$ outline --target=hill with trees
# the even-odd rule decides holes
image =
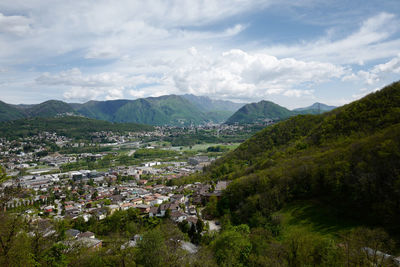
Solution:
[[[70,113],[74,113],[74,110],[69,104],[62,101],[52,100],[51,100],[35,105],[33,105],[25,110],[26,114],[30,117],[53,117],[62,114]]]
[[[310,106],[309,107],[299,108],[293,110],[289,110],[286,108],[272,102],[263,100],[257,103],[251,103],[245,105],[237,111],[230,117],[226,120],[226,124],[245,124],[264,123],[271,120],[277,122],[286,119],[292,116],[303,114],[320,114],[331,110],[337,107],[330,106],[317,102]]]
[[[399,191],[400,155],[400,83],[397,82],[367,96],[362,99],[320,115],[299,115],[264,129],[223,158],[216,161],[207,171],[208,177],[221,180],[228,179],[233,181],[218,204],[221,214],[229,215],[235,224],[246,223],[254,227],[270,223],[272,214],[293,201],[312,199],[331,204],[343,216],[356,218],[372,225],[380,225],[393,233],[400,234],[400,229],[397,223],[400,219]]]
[[[291,111],[279,105],[272,102],[263,100],[257,103],[246,104],[233,114],[226,122],[228,124],[236,124],[234,123],[245,124],[261,122],[267,120],[276,120],[274,121],[285,119],[292,115]]]
[[[25,112],[15,107],[14,106],[1,101],[0,102],[0,121],[15,120],[20,119],[26,117],[26,116]]]

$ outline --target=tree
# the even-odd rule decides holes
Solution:
[[[166,257],[167,253],[167,248],[164,242],[163,234],[158,227],[154,229],[149,231],[144,234],[142,240],[138,244],[138,251],[137,255],[138,259],[137,258],[138,263],[151,267],[152,266],[156,267],[164,265],[164,261]]]
[[[30,250],[28,240],[25,234],[24,229],[26,225],[23,220],[21,216],[17,215],[12,215],[8,213],[4,212],[0,212],[0,266],[6,266],[13,265],[12,263],[19,260],[26,259]]]
[[[204,223],[199,217],[196,223],[196,228],[198,233],[201,233],[204,229]]]
[[[232,227],[223,232],[211,243],[217,263],[223,266],[238,266],[247,265],[248,261],[248,257],[251,250],[251,244],[249,238],[249,227],[246,225],[240,225],[238,226]]]
[[[45,262],[47,266],[54,266],[58,267],[67,266],[68,262],[65,253],[64,255],[64,250],[68,248],[64,245],[60,243],[55,243],[46,253],[44,257],[44,262]]]
[[[390,266],[391,266],[391,262],[387,259],[386,260],[381,252],[390,254],[394,248],[394,242],[384,230],[380,229],[371,229],[360,227],[349,232],[342,236],[344,243],[344,247],[345,261],[347,266],[356,265]]]
[[[0,181],[1,183],[7,180],[8,178],[9,180],[9,178],[6,173],[5,168],[2,166],[0,166]]]

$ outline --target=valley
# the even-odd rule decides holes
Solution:
[[[316,114],[294,115],[269,102],[262,102],[261,114],[256,104],[238,111],[251,116],[252,123],[246,120],[231,124],[210,124],[183,126],[152,126],[135,123],[119,123],[87,118],[76,114],[54,114],[48,117],[37,117],[2,122],[0,130],[0,159],[2,163],[2,207],[10,217],[3,217],[3,222],[23,228],[22,220],[30,223],[25,231],[49,244],[39,253],[47,254],[58,249],[66,255],[56,260],[93,262],[97,259],[110,260],[105,251],[113,251],[118,261],[133,260],[147,264],[154,261],[139,256],[145,254],[151,238],[159,238],[158,244],[166,244],[165,250],[159,248],[160,258],[153,259],[164,263],[179,254],[179,264],[197,264],[207,256],[206,265],[273,265],[310,264],[344,266],[348,264],[385,263],[385,266],[396,266],[398,231],[398,215],[389,212],[396,209],[397,192],[395,188],[398,157],[398,82],[355,102],[321,114],[321,103]],[[287,117],[270,119],[263,113],[274,114],[276,109],[281,109]],[[383,259],[370,259],[371,253],[384,253],[394,253]],[[90,253],[76,257],[74,246]],[[17,221],[8,221],[14,216],[24,216]],[[372,247],[371,238],[379,242]],[[21,241],[14,240],[10,245],[16,245]]]

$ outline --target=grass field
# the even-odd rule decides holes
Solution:
[[[298,202],[288,205],[275,214],[281,216],[282,220],[282,231],[283,237],[287,234],[294,230],[298,230],[299,229],[323,236],[335,239],[339,237],[341,233],[345,232],[359,226],[363,226],[361,222],[342,217],[339,212],[332,208],[318,202],[312,201],[301,201],[303,202]]]

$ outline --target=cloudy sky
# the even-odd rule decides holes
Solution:
[[[265,99],[292,108],[308,105],[318,101],[329,104],[340,105],[357,99],[394,81],[400,80],[400,0],[306,0],[302,1],[284,0],[125,0],[90,0],[69,1],[45,0],[0,0],[0,100],[10,103],[38,103],[50,99],[57,99],[69,102],[82,102],[90,100],[131,99],[169,94],[182,94],[189,93],[240,102],[253,102]]]

